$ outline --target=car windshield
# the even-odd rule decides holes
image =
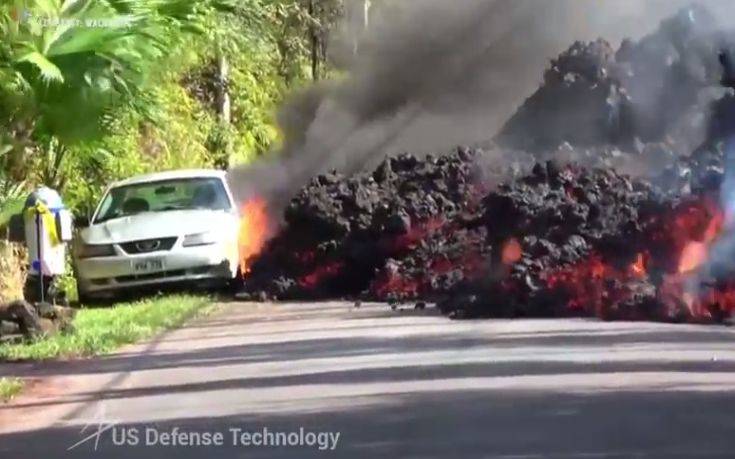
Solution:
[[[193,178],[187,179],[168,180],[117,187],[110,190],[103,200],[94,222],[98,223],[117,218],[149,212],[165,212],[169,211],[203,209],[222,211],[228,211],[232,208],[230,201],[221,179],[215,178]]]

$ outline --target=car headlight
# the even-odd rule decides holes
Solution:
[[[109,257],[117,255],[113,245],[103,245],[83,244],[79,246],[78,253],[78,258],[93,258]]]
[[[191,247],[213,245],[217,243],[218,239],[216,234],[212,232],[206,232],[204,233],[193,234],[185,236],[183,244],[184,247]]]

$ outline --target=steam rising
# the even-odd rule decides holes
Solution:
[[[451,0],[403,0],[375,12],[370,29],[361,39],[359,52],[351,64],[346,78],[335,83],[319,85],[293,98],[282,110],[280,118],[286,137],[284,148],[277,160],[266,160],[256,165],[231,171],[233,185],[242,200],[256,193],[278,208],[283,205],[293,193],[317,173],[330,169],[352,172],[363,168],[380,156],[407,150],[415,152],[445,151],[458,144],[472,144],[492,139],[502,124],[536,87],[548,61],[576,40],[592,40],[602,36],[615,44],[626,37],[637,38],[655,29],[660,20],[692,2],[687,0]],[[730,0],[701,0],[693,3],[705,6],[718,17],[734,17],[735,8]]]

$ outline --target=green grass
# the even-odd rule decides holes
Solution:
[[[88,357],[110,353],[121,346],[152,337],[162,331],[180,326],[186,321],[201,312],[212,302],[208,297],[177,295],[161,297],[99,309],[81,309],[74,320],[74,332],[61,334],[29,343],[0,345],[0,361],[37,360],[46,360],[58,358]]]
[[[16,378],[0,378],[0,402],[7,402],[14,398],[22,389],[24,384],[20,379]]]

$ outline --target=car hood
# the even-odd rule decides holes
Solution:
[[[231,231],[236,231],[238,219],[235,215],[221,211],[201,210],[188,210],[184,211],[151,212],[111,220],[91,226],[81,231],[81,238],[84,243],[91,244],[108,244],[186,235],[214,231],[220,232]]]

